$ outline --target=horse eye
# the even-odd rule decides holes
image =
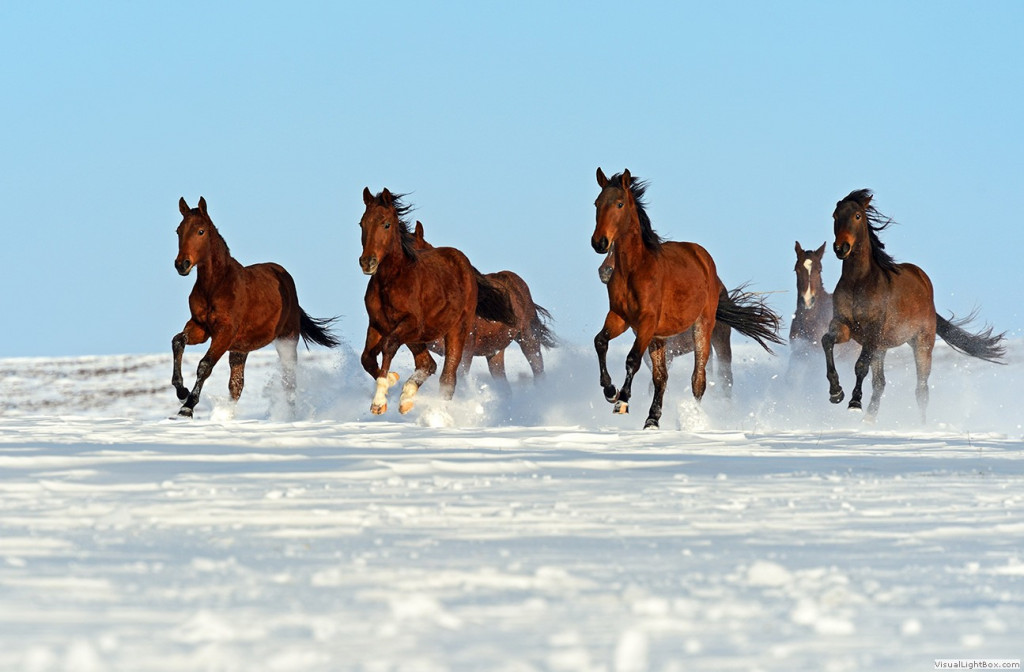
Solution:
[[[623,202],[618,202],[617,205],[618,208],[622,208],[624,206]]]
[[[197,234],[201,236],[204,235],[205,231],[204,229],[199,229]]]
[[[861,219],[861,215],[859,212],[855,214],[855,219],[859,221]]]
[[[391,223],[389,222],[385,222],[384,224],[384,228],[387,229],[389,229],[391,225]]]

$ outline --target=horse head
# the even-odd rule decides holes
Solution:
[[[798,240],[795,245],[795,249],[797,260],[794,268],[797,278],[797,287],[799,300],[807,310],[813,308],[818,298],[818,290],[824,287],[821,280],[822,268],[822,260],[825,250],[826,242],[816,250],[804,250]]]
[[[179,209],[183,218],[176,231],[178,238],[178,254],[174,263],[176,270],[183,276],[187,276],[193,268],[199,265],[205,260],[209,258],[212,240],[220,237],[208,214],[206,200],[201,196],[197,208],[190,208],[183,197],[179,200]]]
[[[403,194],[393,194],[386,188],[376,195],[372,194],[368,188],[364,188],[363,196],[365,211],[360,221],[362,250],[359,263],[365,275],[373,275],[385,259],[397,254],[415,258],[414,238],[404,217],[412,208],[400,202]]]

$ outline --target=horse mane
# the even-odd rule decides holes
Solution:
[[[644,246],[650,251],[655,252],[659,250],[663,241],[662,237],[653,230],[650,218],[646,211],[646,204],[644,197],[648,186],[648,182],[632,176],[630,187],[636,206],[641,230],[641,235]],[[620,184],[623,173],[619,172],[608,179],[609,184]]]
[[[896,261],[892,255],[885,251],[885,246],[879,238],[878,233],[886,229],[891,225],[895,223],[893,219],[882,214],[871,203],[873,196],[872,190],[867,189],[860,189],[852,192],[839,203],[853,202],[863,209],[868,223],[868,235],[871,246],[871,252],[874,262],[887,274],[895,274],[900,272]]]
[[[390,199],[385,198],[383,189],[374,196],[375,203],[382,207],[392,207],[395,211],[398,222],[400,241],[403,252],[408,259],[415,259],[419,256],[416,247],[416,239],[407,216],[414,210],[414,206],[401,200],[409,194],[398,194],[389,192]]]

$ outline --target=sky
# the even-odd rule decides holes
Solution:
[[[0,3],[0,54],[3,232],[0,357],[163,352],[188,318],[187,297],[194,281],[174,272],[179,199],[207,198],[211,217],[242,264],[276,260],[294,275],[302,307],[312,316],[341,316],[338,332],[358,350],[366,330],[358,223],[364,187],[406,193],[433,244],[459,247],[481,271],[515,270],[555,318],[554,330],[566,342],[588,344],[602,324],[608,303],[589,241],[594,226],[595,170],[630,172],[649,181],[648,203],[655,230],[668,239],[697,241],[709,250],[727,287],[749,282],[788,320],[796,304],[793,241],[815,248],[831,238],[831,214],[837,200],[856,188],[874,189],[876,206],[899,223],[882,235],[890,253],[924,267],[934,281],[938,311],[963,315],[979,307],[982,320],[1015,337],[1024,335],[1019,200],[1024,191],[1024,2],[877,2],[451,3],[34,3]],[[825,285],[834,286],[841,266],[831,254],[825,261]]]

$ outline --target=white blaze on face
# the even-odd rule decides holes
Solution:
[[[810,308],[812,304],[813,296],[810,280],[810,276],[813,263],[811,259],[806,259],[803,264],[808,274],[808,280],[807,287],[801,296],[805,307]]]

